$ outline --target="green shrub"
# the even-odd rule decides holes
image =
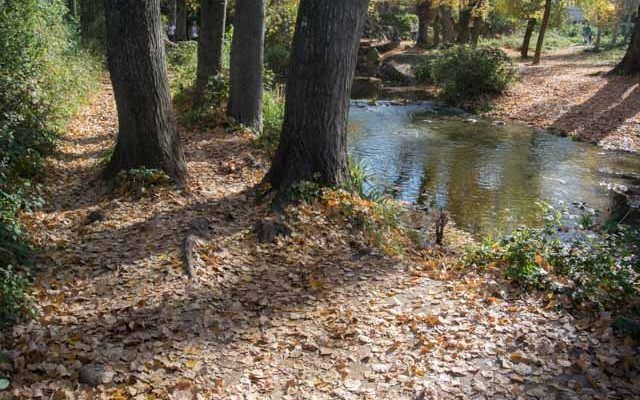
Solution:
[[[478,266],[494,265],[501,269],[508,278],[526,288],[554,291],[565,294],[577,305],[601,308],[610,308],[632,304],[638,301],[640,293],[640,235],[638,231],[621,228],[615,235],[586,229],[582,224],[594,218],[593,211],[581,205],[578,216],[558,211],[545,205],[546,214],[544,227],[538,228],[522,227],[512,234],[496,241],[488,241],[474,248],[467,254],[466,263]]]
[[[267,29],[265,39],[265,63],[267,68],[278,74],[285,74],[289,63],[289,55],[296,21],[298,5],[298,1],[294,0],[284,0],[286,1],[271,2],[267,9],[266,22]]]
[[[418,83],[434,83],[433,70],[433,59],[429,59],[417,66],[416,71],[416,79]]]
[[[412,37],[413,26],[416,26],[418,23],[418,17],[413,13],[390,13],[382,15],[381,21],[383,25],[393,27],[399,35],[403,40],[410,40]]]
[[[258,138],[258,143],[270,153],[274,153],[278,145],[285,112],[285,99],[282,86],[274,86],[271,88],[267,87],[263,93],[263,131]]]
[[[444,100],[452,104],[459,104],[467,100],[476,98],[483,95],[501,94],[517,77],[517,71],[510,59],[502,50],[492,47],[485,47],[455,46],[442,52],[441,56],[434,59],[432,67],[432,75],[436,84],[442,89],[441,94]]]
[[[22,311],[28,309],[27,298],[23,292],[28,281],[28,262],[31,251],[28,238],[19,221],[19,214],[22,210],[38,206],[42,201],[37,195],[37,185],[32,182],[42,169],[42,160],[54,149],[56,141],[69,119],[86,100],[86,94],[96,88],[101,67],[100,59],[77,48],[77,32],[66,20],[65,2],[60,0],[45,1],[33,0],[12,1],[0,0],[0,90],[0,326],[5,326],[17,319]]]

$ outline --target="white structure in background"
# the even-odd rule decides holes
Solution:
[[[567,7],[567,18],[569,23],[576,24],[582,23],[586,22],[586,18],[585,18],[583,13],[579,7],[574,5],[572,6]]]

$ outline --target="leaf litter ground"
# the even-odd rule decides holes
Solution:
[[[0,343],[9,360],[0,366],[12,385],[0,394],[0,398],[111,399],[626,399],[640,398],[638,345],[614,336],[606,316],[580,320],[558,309],[554,301],[544,296],[517,292],[490,274],[456,273],[454,257],[414,249],[393,258],[371,247],[366,238],[316,204],[289,208],[286,218],[294,233],[271,244],[258,244],[252,227],[270,211],[257,203],[252,189],[265,174],[266,158],[252,143],[252,137],[222,132],[182,130],[191,180],[185,192],[158,187],[141,196],[103,194],[97,181],[101,156],[114,144],[117,122],[111,89],[106,86],[88,109],[72,124],[60,147],[60,154],[47,162],[47,208],[24,217],[48,261],[34,285],[33,296],[39,307],[39,316],[6,332]],[[179,248],[192,220],[206,217],[211,228],[197,247],[196,280],[186,278]],[[89,365],[100,365],[103,371],[98,387],[79,382],[79,374]],[[99,210],[104,217],[90,224],[89,215]]]

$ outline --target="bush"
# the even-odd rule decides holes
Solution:
[[[434,83],[433,72],[433,59],[430,59],[417,66],[416,71],[416,79],[418,83]]]
[[[289,63],[289,55],[295,27],[297,14],[298,4],[298,0],[284,0],[286,1],[271,2],[267,9],[266,22],[267,29],[265,37],[265,66],[271,70],[278,74],[285,74]]]
[[[399,35],[403,40],[408,40],[412,39],[413,26],[416,26],[418,23],[418,17],[413,13],[391,13],[382,15],[381,21],[383,25],[393,27],[394,29]]]
[[[432,67],[432,76],[435,83],[442,89],[441,94],[445,101],[452,104],[458,105],[465,101],[485,95],[500,94],[517,78],[517,71],[510,59],[502,50],[492,47],[481,47],[475,48],[468,46],[455,46],[442,52],[441,56],[434,59]]]
[[[56,140],[71,117],[83,103],[86,94],[96,87],[100,70],[100,60],[78,48],[76,31],[66,21],[65,1],[57,0],[48,1],[30,0],[16,1],[0,0],[0,89],[0,327],[16,320],[27,307],[24,291],[28,278],[27,266],[31,250],[28,239],[19,221],[18,215],[22,210],[38,206],[41,201],[37,196],[37,187],[32,181],[41,170],[42,161],[54,148]]]
[[[277,148],[284,118],[285,110],[285,99],[282,87],[278,86],[269,87],[268,85],[263,93],[263,131],[258,138],[258,143],[269,152],[273,154]]]
[[[575,305],[599,308],[610,308],[629,305],[637,302],[640,294],[640,237],[639,232],[623,228],[614,234],[593,231],[585,227],[592,224],[594,218],[593,211],[581,205],[579,215],[572,215],[566,211],[560,212],[548,206],[544,206],[546,210],[545,225],[541,228],[533,228],[523,227],[512,234],[496,241],[489,241],[475,248],[467,255],[466,263],[478,266],[492,265],[503,271],[506,277],[525,288],[555,291],[567,295]]]

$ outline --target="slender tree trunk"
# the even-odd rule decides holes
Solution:
[[[181,142],[178,135],[169,92],[163,40],[161,35],[160,6],[159,0],[104,0],[107,17],[107,50],[109,68],[117,105],[119,128],[117,143],[112,157],[104,172],[106,178],[112,178],[122,170],[138,168],[162,169],[181,186],[185,183],[186,169]]]
[[[610,44],[609,43],[609,48],[613,48],[617,46],[620,32],[620,20],[619,17],[616,21],[612,30],[612,36]]]
[[[441,36],[442,28],[441,19],[439,13],[436,9],[436,16],[434,20],[433,26],[434,31],[433,42],[434,47],[436,47],[440,46],[441,42]]]
[[[230,95],[228,107],[228,114],[239,122],[251,128],[257,132],[261,132],[263,127],[262,110],[263,78],[264,45],[265,27],[265,0],[236,0],[234,32],[232,42],[230,72],[231,70],[230,89]]]
[[[552,0],[546,0],[544,12],[539,34],[535,53],[533,63],[534,66],[540,63],[542,50],[544,44],[544,40],[550,17],[551,10],[552,4]]]
[[[521,49],[521,54],[522,58],[528,58],[529,54],[530,42],[537,22],[536,18],[533,17],[528,19],[528,21]]]
[[[80,33],[83,46],[103,49],[105,42],[105,14],[102,0],[81,0],[80,5]]]
[[[428,32],[429,34],[429,27],[433,21],[434,15],[432,11],[432,4],[431,0],[422,1],[417,5],[416,10],[419,22],[417,42],[416,44],[424,48],[428,47],[429,43]]]
[[[168,0],[168,24],[171,26],[176,26],[177,20],[177,1],[175,0]]]
[[[200,105],[205,101],[204,96],[206,92],[208,81],[222,71],[222,58],[226,16],[227,0],[201,0],[201,26],[198,47],[198,55],[197,74],[195,92],[195,103]]]
[[[597,51],[601,50],[600,49],[602,37],[602,28],[598,26],[597,31],[596,38],[594,46],[594,50]]]
[[[623,59],[611,72],[612,74],[629,75],[636,75],[640,73],[640,23],[639,23],[640,10],[639,6],[638,13],[635,18],[635,24],[628,49]]]
[[[278,149],[266,179],[278,193],[283,193],[293,184],[306,180],[329,186],[338,185],[348,179],[348,168],[346,142],[346,134],[350,92],[357,60],[358,48],[367,11],[368,0],[301,0],[293,43],[286,95],[285,119]]]
[[[443,43],[447,44],[452,43],[455,39],[455,32],[454,23],[452,15],[452,11],[451,7],[447,6],[439,6],[440,22],[442,34],[442,39]]]
[[[77,0],[67,0],[67,5],[68,13],[69,17],[73,20],[77,20],[79,16],[78,9],[78,4]]]
[[[472,46],[476,47],[479,41],[480,36],[481,36],[484,24],[483,18],[480,16],[475,16],[477,17],[473,17],[473,26],[471,32],[471,39],[470,39]]]
[[[176,41],[183,41],[188,39],[187,32],[188,26],[187,22],[188,14],[186,0],[176,0]]]

